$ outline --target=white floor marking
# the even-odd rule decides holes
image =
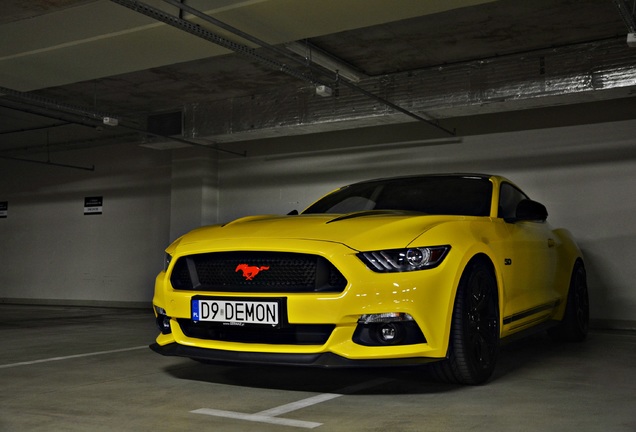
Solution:
[[[312,429],[321,426],[322,423],[288,419],[276,417],[277,416],[331,400],[342,396],[345,394],[377,386],[391,381],[387,379],[379,379],[344,388],[337,393],[327,393],[318,395],[287,404],[276,407],[253,414],[249,414],[230,411],[203,408],[191,411],[191,413],[249,421],[289,426],[301,428]]]
[[[307,407],[340,397],[343,394],[337,394],[325,393],[327,394],[322,394],[284,405],[256,413],[256,415],[265,416],[270,416],[272,417],[277,416],[301,409]]]
[[[255,414],[248,414],[236,412],[210,409],[205,408],[192,411],[190,413],[210,415],[211,416],[228,418],[247,421],[289,426],[308,429],[312,429],[322,425],[322,423],[311,422],[274,417]]]
[[[14,363],[10,364],[0,365],[0,369],[11,368],[15,367],[32,365],[36,364],[73,359],[94,356],[131,351],[145,349],[149,348],[145,345],[142,346],[120,349],[105,351],[101,351],[67,356],[50,358],[37,360]]]

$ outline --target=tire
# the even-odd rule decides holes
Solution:
[[[456,296],[453,311],[449,344],[448,359],[431,365],[434,376],[444,381],[452,383],[475,385],[481,384],[487,381],[493,373],[497,361],[499,350],[499,312],[497,284],[491,267],[488,262],[482,259],[477,259],[470,262],[461,277]]]
[[[581,342],[586,339],[589,328],[589,301],[585,267],[581,261],[577,261],[574,267],[571,278],[568,292],[566,308],[563,318],[560,324],[548,331],[549,335],[555,340],[571,342]]]

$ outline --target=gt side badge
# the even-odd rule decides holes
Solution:
[[[511,265],[512,263],[512,259],[508,258],[505,258],[504,260],[504,264],[507,266]]]

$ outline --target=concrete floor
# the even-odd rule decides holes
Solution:
[[[593,331],[584,344],[558,344],[541,335],[505,346],[494,378],[485,386],[467,387],[442,384],[429,380],[421,368],[357,370],[334,370],[270,367],[207,366],[185,359],[161,357],[148,349],[156,334],[150,311],[95,308],[0,305],[0,431],[238,431],[289,431],[313,428],[319,431],[559,431],[636,432],[636,333]]]

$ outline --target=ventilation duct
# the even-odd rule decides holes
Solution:
[[[636,58],[620,37],[614,39],[426,69],[360,80],[359,86],[390,99],[414,112],[426,112],[440,119],[512,111],[572,104],[634,96],[636,92]],[[296,88],[290,86],[273,93],[252,95],[207,103],[190,104],[185,107],[184,129],[187,137],[213,137],[216,142],[228,142],[378,125],[405,123],[413,119],[356,92],[341,88],[338,97],[324,98],[316,95],[312,87]]]

